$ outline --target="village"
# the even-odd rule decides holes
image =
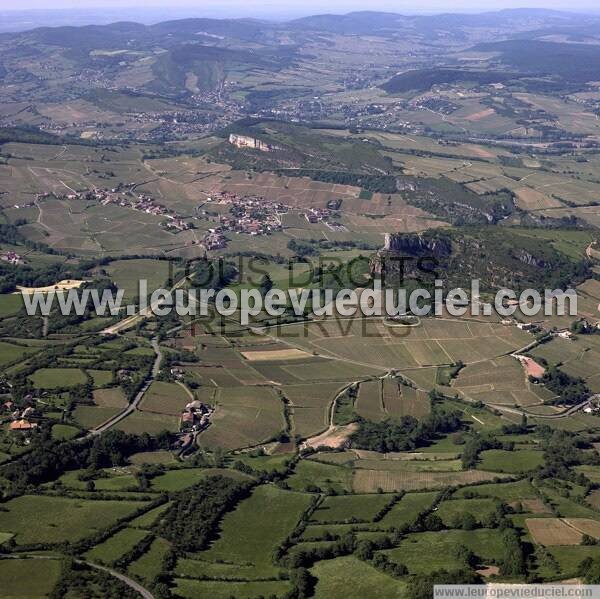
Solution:
[[[212,194],[207,199],[200,213],[205,218],[215,220],[215,226],[209,229],[202,242],[207,250],[215,250],[227,247],[227,233],[244,234],[255,236],[270,235],[283,229],[283,223],[282,216],[290,212],[290,208],[280,202],[269,201],[259,196],[239,196],[233,192],[221,191]],[[334,231],[343,231],[347,230],[344,226],[332,221],[335,212],[334,207],[339,206],[339,200],[331,200],[326,208],[311,208],[299,211],[309,224],[317,224],[322,222]],[[221,206],[228,206],[229,214],[212,216],[206,206],[212,203]]]
[[[157,216],[163,216],[167,219],[160,224],[164,229],[179,232],[193,228],[193,224],[187,221],[180,215],[158,202],[147,194],[134,194],[133,185],[124,188],[101,189],[97,188],[81,192],[72,192],[63,196],[49,193],[39,194],[37,200],[53,197],[69,200],[97,200],[102,206],[114,205]]]
[[[20,403],[20,406],[10,399],[0,405],[0,423],[8,424],[7,428],[8,432],[25,434],[24,443],[29,444],[28,434],[37,430],[44,418],[43,408],[38,408],[37,404],[48,404],[43,399],[36,397],[32,394],[27,394]],[[193,447],[197,436],[210,426],[210,418],[214,411],[213,408],[194,398],[185,406],[180,415],[179,433],[173,447],[182,454]],[[173,371],[173,376],[177,377],[177,373]],[[47,391],[42,394],[47,395]]]
[[[229,215],[217,215],[215,226],[209,229],[202,242],[207,250],[221,249],[227,246],[227,241],[226,233],[246,234],[255,236],[268,235],[282,230],[282,224],[281,215],[288,211],[288,207],[278,202],[271,202],[257,196],[239,196],[232,192],[223,191],[214,193],[207,198],[205,206],[211,203],[229,207]],[[204,207],[200,214],[206,218],[210,218],[210,211]]]

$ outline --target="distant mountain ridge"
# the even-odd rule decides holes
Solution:
[[[408,40],[419,50],[389,61],[389,72],[382,72],[375,57],[365,80],[352,83],[365,86],[371,76],[389,93],[430,89],[433,85],[469,81],[481,84],[534,75],[548,76],[545,85],[570,83],[577,85],[596,79],[595,73],[600,72],[600,45],[564,43],[590,32],[600,42],[600,17],[542,9],[513,9],[475,14],[404,15],[390,12],[361,11],[341,15],[322,14],[281,22],[244,18],[235,19],[191,18],[164,21],[148,25],[126,20],[104,25],[41,27],[22,32],[0,34],[0,79],[8,85],[27,81],[44,89],[46,80],[27,66],[41,56],[72,71],[68,89],[62,95],[52,85],[45,90],[54,102],[78,95],[77,78],[102,82],[101,86],[159,95],[176,101],[213,92],[220,94],[226,82],[231,84],[251,72],[274,82],[286,80],[286,85],[270,83],[261,88],[244,92],[245,108],[254,113],[277,95],[292,90],[301,96],[307,85],[293,85],[293,69],[315,58],[311,50],[314,44],[328,46],[333,36],[373,36],[402,45]],[[473,63],[466,69],[464,61],[457,60],[455,52],[470,50],[492,53],[483,68]],[[556,31],[566,33],[555,42],[544,40]],[[334,87],[347,84],[340,80],[331,82]]]
[[[290,29],[325,31],[335,33],[360,33],[376,31],[452,27],[489,27],[521,25],[531,22],[531,27],[540,20],[547,21],[547,26],[555,27],[600,22],[600,16],[544,9],[521,8],[477,13],[443,13],[431,15],[406,15],[398,13],[371,11],[358,11],[345,14],[319,14],[281,22],[244,18],[237,19],[191,18],[164,21],[151,25],[145,25],[132,21],[120,21],[103,25],[40,27],[16,33],[3,33],[0,37],[32,35],[43,41],[58,41],[58,35],[65,35],[67,39],[77,31],[93,37],[99,33],[116,35],[141,34],[148,38],[175,33],[179,36],[197,35],[198,31],[247,39],[269,30]]]
[[[291,21],[289,25],[296,27],[314,28],[337,33],[360,33],[378,28],[382,30],[394,30],[406,28],[423,29],[432,29],[450,27],[488,27],[522,25],[528,20],[532,25],[541,20],[548,21],[548,26],[556,26],[582,23],[582,14],[544,9],[532,9],[524,8],[478,13],[444,13],[432,15],[404,15],[396,13],[384,13],[367,11],[353,12],[343,15],[328,14],[311,16]],[[600,18],[586,15],[586,19],[591,18],[600,22]]]

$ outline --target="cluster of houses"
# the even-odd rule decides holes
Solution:
[[[131,191],[124,192],[116,188],[110,189],[96,189],[90,192],[81,192],[69,194],[65,197],[70,200],[81,199],[95,199],[102,205],[114,205],[157,216],[164,216],[167,220],[161,225],[167,229],[174,229],[178,231],[182,231],[192,228],[191,224],[165,206],[159,203],[151,197],[145,194],[134,195]]]
[[[218,226],[209,229],[202,241],[207,250],[221,249],[227,246],[227,241],[226,233],[245,234],[255,236],[269,235],[282,229],[281,215],[288,212],[288,207],[278,202],[269,201],[262,197],[252,196],[245,196],[241,197],[234,193],[226,191],[221,191],[206,199],[207,201],[229,206],[229,215],[219,215],[218,220]]]
[[[210,407],[197,400],[194,400],[186,405],[185,410],[181,413],[180,422],[180,430],[183,432],[200,432],[209,426],[210,416],[214,410]]]
[[[35,206],[35,201],[31,201],[24,204],[14,204],[12,207],[15,209],[23,209],[30,208]],[[36,201],[43,198],[47,197],[51,194],[47,193],[39,193],[41,194],[36,194]]]
[[[203,238],[202,243],[207,251],[221,249],[226,247],[228,241],[224,233],[224,229],[220,228],[210,228]]]
[[[307,221],[312,224],[318,223],[324,221],[328,221],[332,214],[332,211],[327,208],[312,208],[304,215]]]
[[[30,431],[37,428],[38,426],[37,422],[33,422],[33,420],[37,415],[36,409],[30,405],[22,409],[15,406],[14,402],[9,400],[2,404],[2,411],[8,414],[10,419],[9,430],[17,432],[21,432]]]
[[[239,196],[233,192],[223,191],[212,194],[206,201],[229,206],[229,215],[219,215],[218,220],[218,226],[209,229],[201,242],[207,250],[215,250],[227,247],[228,240],[226,236],[227,233],[245,234],[255,236],[270,235],[275,232],[281,231],[283,227],[281,215],[289,212],[290,208],[282,203],[267,200],[263,197],[253,196]],[[302,215],[311,224],[323,222],[333,230],[345,230],[345,226],[330,222],[336,208],[341,204],[341,200],[331,200],[326,208],[311,208]],[[209,214],[205,209],[203,214]]]
[[[22,256],[11,250],[9,250],[0,254],[0,261],[10,264],[14,266],[17,266],[25,264],[25,261]]]
[[[162,223],[163,228],[170,230],[174,230],[178,232],[187,230],[192,228],[191,223],[185,221],[181,218],[170,214],[166,214],[167,220]]]

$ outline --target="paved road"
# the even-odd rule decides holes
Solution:
[[[135,411],[136,411],[146,392],[156,377],[158,376],[163,355],[157,337],[152,339],[151,343],[156,355],[151,372],[136,395],[134,399],[124,410],[102,424],[98,427],[90,431],[83,439],[87,439],[100,434],[108,430]]]
[[[145,599],[155,599],[151,592],[132,579],[125,575],[109,568],[81,560],[75,560],[76,562],[85,564],[95,569],[103,571],[120,580],[125,584],[140,594]]]
[[[156,301],[137,313],[129,316],[118,322],[100,331],[100,334],[109,335],[113,335],[117,334],[123,330],[133,327],[138,321],[152,316],[158,308],[162,307],[163,301],[162,299]],[[170,291],[172,293],[183,286],[186,282],[188,278],[184,277],[174,285]]]
[[[487,404],[490,408],[509,413],[542,419],[558,419],[570,416],[590,405],[593,398],[590,398],[561,412],[553,414],[548,414],[544,415],[540,414],[536,414],[515,408],[504,406],[506,405],[492,404]]]

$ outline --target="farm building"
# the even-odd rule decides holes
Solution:
[[[32,423],[26,420],[23,419],[14,421],[10,425],[10,431],[22,431],[35,429],[38,425],[36,423]]]
[[[195,418],[193,413],[191,412],[183,412],[181,416],[181,422],[182,424],[189,423],[193,423]]]

